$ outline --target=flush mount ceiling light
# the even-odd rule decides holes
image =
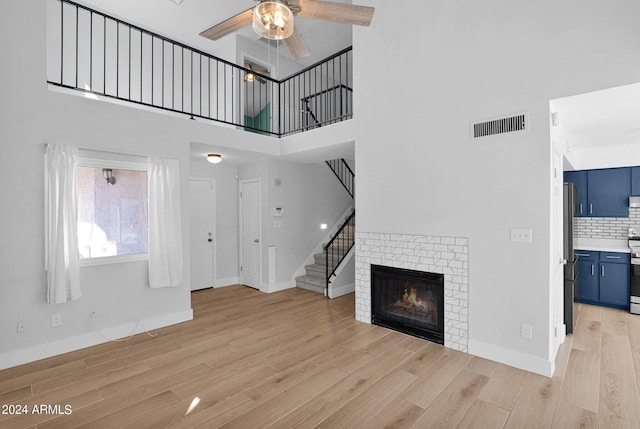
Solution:
[[[222,160],[222,156],[219,154],[209,153],[206,158],[208,162],[212,163],[213,164],[217,164],[221,162]]]
[[[293,14],[286,1],[282,0],[274,1],[263,1],[255,7],[253,15],[253,28],[256,33],[262,37],[272,40],[281,40],[286,39],[292,35],[294,30],[294,23]]]

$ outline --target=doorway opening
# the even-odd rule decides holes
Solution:
[[[245,73],[242,84],[244,93],[243,102],[244,106],[243,109],[245,130],[248,131],[268,135],[271,130],[273,89],[273,82],[264,78],[264,76],[271,77],[271,67],[245,55],[243,59],[243,66],[250,71]]]

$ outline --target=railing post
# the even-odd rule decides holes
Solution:
[[[328,254],[329,250],[328,247],[324,249],[325,251],[325,260],[326,264],[325,269],[325,277],[326,281],[325,285],[324,298],[327,299],[329,298],[329,292],[328,294],[329,284],[329,258]]]

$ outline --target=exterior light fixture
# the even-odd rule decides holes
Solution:
[[[212,163],[213,164],[217,164],[221,162],[222,160],[222,156],[219,154],[209,153],[206,158],[208,162]]]
[[[112,175],[114,174],[113,173],[112,169],[104,168],[102,170],[103,176],[108,184],[115,185],[116,181],[116,177]]]
[[[272,40],[280,40],[288,38],[293,34],[294,26],[293,14],[288,6],[287,2],[283,0],[277,0],[273,1],[263,1],[255,7],[253,14],[253,28],[256,33],[262,37]]]

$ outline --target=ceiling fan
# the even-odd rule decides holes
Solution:
[[[254,0],[260,3],[200,33],[200,35],[213,40],[217,40],[234,31],[252,23],[254,31],[261,36],[273,40],[283,40],[291,55],[294,60],[306,57],[309,53],[300,35],[294,25],[294,16],[366,26],[370,24],[374,11],[373,7],[314,0]]]
[[[261,70],[255,70],[253,69],[251,64],[245,64],[245,68],[249,70],[250,71],[245,74],[244,79],[245,83],[250,83],[256,81],[257,81],[262,84],[266,84],[266,80],[257,74],[262,74],[269,73],[269,70],[265,69]]]

